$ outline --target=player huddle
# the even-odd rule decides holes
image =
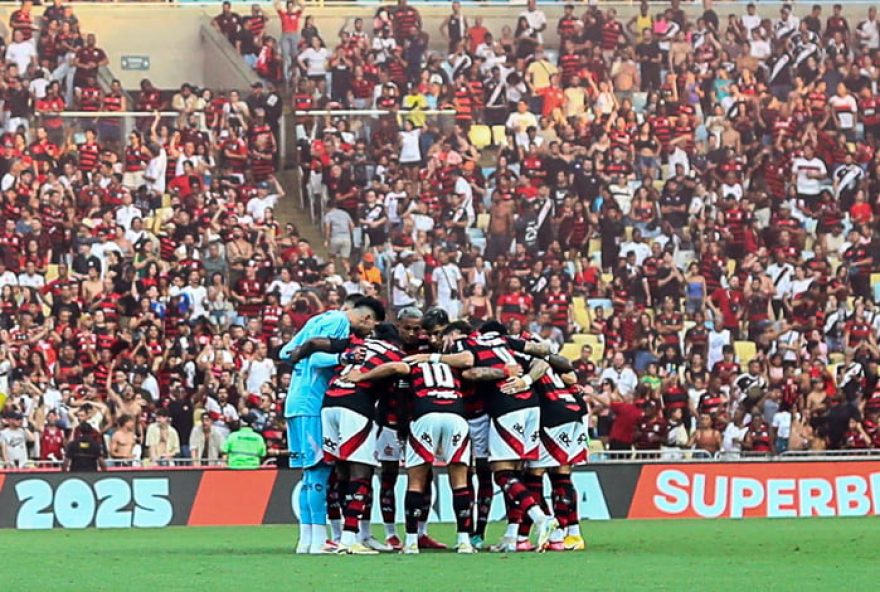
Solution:
[[[349,315],[351,334],[342,336],[338,326],[323,336],[308,326],[281,352],[295,364],[294,379],[313,382],[292,387],[289,396],[318,397],[322,373],[330,377],[320,403],[320,434],[313,415],[288,412],[292,459],[304,468],[304,485],[320,471],[326,473],[327,514],[333,527],[333,538],[325,544],[324,526],[313,513],[297,551],[366,554],[396,550],[415,555],[422,548],[446,548],[427,535],[425,522],[429,513],[434,464],[446,465],[457,527],[456,552],[473,553],[482,548],[495,485],[503,492],[508,524],[504,537],[491,550],[508,552],[527,550],[577,550],[585,547],[579,528],[577,497],[570,475],[572,467],[587,460],[586,408],[569,361],[553,353],[549,346],[528,334],[508,335],[504,325],[491,321],[476,329],[461,321],[451,323],[443,310],[402,309],[395,324],[383,323],[384,311],[376,301],[362,299],[352,302],[349,310],[324,315]],[[406,470],[405,537],[401,543],[395,527],[395,490],[401,459]],[[387,538],[384,545],[370,534],[369,518],[373,504],[372,477],[377,470],[380,477],[379,501]],[[317,494],[300,495],[301,516],[303,503],[321,506]],[[543,475],[550,477],[552,509],[546,506]],[[316,458],[315,442],[320,442],[322,457]],[[323,468],[332,463],[332,473]]]

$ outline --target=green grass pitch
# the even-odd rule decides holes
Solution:
[[[239,592],[332,590],[340,592],[470,590],[548,590],[598,592],[607,590],[730,591],[742,592],[832,590],[877,590],[880,580],[877,559],[880,548],[880,518],[834,519],[679,521],[616,521],[582,524],[589,546],[585,552],[535,554],[530,553],[459,556],[449,552],[431,552],[416,556],[384,555],[376,557],[301,557],[292,553],[296,532],[294,527],[169,528],[156,530],[0,531],[0,589],[12,591],[29,589],[149,592],[235,590]],[[433,525],[430,533],[445,542],[454,541],[453,525]],[[501,525],[490,525],[491,540],[501,534]]]

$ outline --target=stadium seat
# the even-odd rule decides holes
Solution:
[[[612,273],[609,273],[605,272],[607,273],[602,273],[601,277],[602,281],[605,285],[610,285],[613,281],[614,278]]]
[[[496,125],[491,127],[492,137],[492,144],[496,146],[507,146],[507,131],[505,126],[501,125]]]
[[[572,301],[572,311],[574,322],[583,329],[586,330],[590,325],[590,316],[585,299],[582,297],[574,297]]]
[[[47,267],[46,274],[45,278],[46,282],[50,282],[54,280],[58,277],[58,264],[49,264]]]
[[[734,341],[734,348],[736,357],[740,364],[746,364],[755,357],[757,351],[756,344],[751,341]]]
[[[468,137],[471,143],[479,150],[480,150],[492,144],[492,131],[488,125],[472,125],[468,133]]]
[[[482,213],[477,215],[476,227],[484,232],[488,231],[488,227],[490,222],[490,213]]]
[[[572,342],[579,345],[583,345],[589,342],[596,337],[595,335],[582,333],[577,333],[570,336],[572,341]]]
[[[560,351],[559,354],[572,361],[576,360],[580,358],[581,352],[581,345],[573,343],[566,343]]]
[[[828,355],[829,365],[836,365],[840,364],[844,362],[845,358],[844,354],[839,352],[833,352]]]
[[[613,303],[610,299],[604,298],[597,298],[595,299],[590,299],[586,302],[591,311],[601,307],[606,312],[606,318],[611,315],[607,314],[613,307]],[[609,274],[603,274],[603,281],[605,281],[604,275],[611,275]]]
[[[590,238],[588,246],[588,253],[592,254],[595,253],[601,253],[602,248],[601,239],[599,238]]]

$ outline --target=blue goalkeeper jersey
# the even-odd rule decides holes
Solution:
[[[298,362],[293,371],[291,382],[285,403],[285,417],[306,416],[320,416],[323,398],[332,375],[334,366],[338,363],[338,355],[318,352]],[[290,359],[294,349],[314,337],[341,339],[349,337],[351,328],[347,314],[339,311],[328,311],[310,319],[294,337],[280,352],[280,359]]]

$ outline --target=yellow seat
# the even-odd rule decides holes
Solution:
[[[486,125],[472,125],[469,130],[468,135],[470,142],[479,150],[484,148],[492,144],[492,130]]]
[[[595,337],[589,334],[577,333],[579,334],[573,334],[571,337],[572,342],[579,345],[583,345],[587,343],[590,337]]]
[[[880,273],[871,273],[870,278],[870,285],[873,286],[879,283],[880,283]]]
[[[734,344],[734,348],[737,360],[742,364],[746,364],[755,357],[757,351],[755,342],[749,341],[736,341]]]
[[[163,194],[162,199],[162,208],[171,208],[172,206],[171,199],[171,195],[166,193],[167,194]]]
[[[832,365],[839,365],[845,361],[845,357],[843,353],[837,352],[833,352],[828,355],[829,361],[829,367]]]
[[[492,143],[497,146],[507,146],[507,131],[505,125],[496,125],[491,128],[492,139]]]
[[[734,275],[736,268],[737,261],[734,259],[729,259],[726,264],[728,277]]]
[[[47,266],[45,279],[48,283],[54,280],[58,277],[58,264],[50,264]]]
[[[566,358],[572,361],[574,361],[580,358],[582,346],[578,344],[574,343],[566,343],[563,347],[559,353]]]
[[[603,283],[607,285],[610,285],[613,281],[613,274],[611,273],[602,273],[601,278]]]
[[[482,213],[477,216],[476,227],[484,232],[488,230],[489,223],[491,217],[489,213]]]
[[[631,226],[626,226],[624,229],[624,234],[627,241],[631,241],[632,239],[633,227]]]
[[[602,440],[598,439],[590,439],[588,446],[588,451],[590,454],[601,453],[605,450]]]
[[[161,208],[156,210],[153,222],[153,232],[157,233],[161,232],[164,225],[166,221],[170,220],[173,214],[173,208]]]
[[[574,297],[572,301],[572,311],[574,322],[584,330],[588,329],[590,325],[590,316],[586,301],[583,297]]]
[[[590,238],[588,246],[588,252],[589,254],[601,252],[602,248],[601,239],[599,238]]]

